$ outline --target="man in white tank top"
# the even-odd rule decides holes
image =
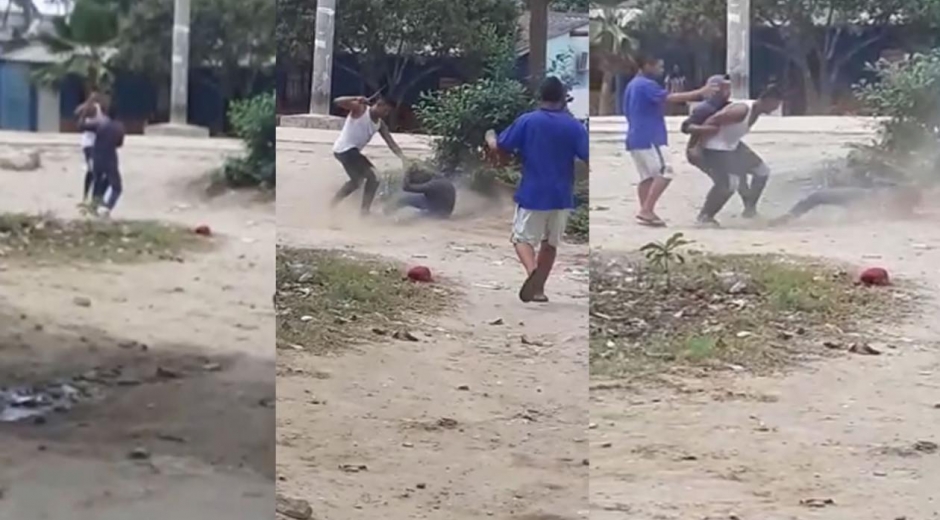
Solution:
[[[406,159],[401,149],[394,140],[389,129],[383,120],[392,110],[391,104],[381,98],[371,106],[367,98],[359,96],[338,97],[333,101],[337,106],[349,111],[340,134],[333,147],[333,154],[343,166],[350,180],[337,192],[332,201],[334,207],[364,184],[364,189],[361,210],[362,215],[368,215],[379,185],[378,178],[373,164],[362,154],[362,150],[371,140],[376,133],[380,134],[392,152],[406,163]]]
[[[716,216],[728,201],[741,182],[748,183],[748,175],[754,176],[751,184],[742,194],[745,206],[745,217],[756,216],[756,206],[769,177],[769,169],[760,157],[741,142],[760,116],[777,111],[782,101],[782,96],[776,86],[769,86],[756,101],[742,100],[733,100],[720,111],[707,119],[703,126],[711,129],[711,135],[703,140],[701,157],[705,172],[709,175],[713,183],[698,218],[700,225],[717,226]]]

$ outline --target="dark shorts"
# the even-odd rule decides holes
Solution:
[[[749,174],[757,175],[767,171],[767,167],[762,159],[745,144],[741,143],[734,151],[703,150],[700,167],[708,173],[712,172],[724,174],[741,176]]]
[[[83,153],[85,161],[89,171],[91,171],[92,167],[93,147],[83,147]]]
[[[341,153],[333,154],[336,158],[343,166],[347,174],[352,181],[360,182],[375,178],[375,171],[374,166],[369,159],[364,156],[359,149],[354,148]]]

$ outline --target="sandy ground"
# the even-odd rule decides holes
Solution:
[[[101,399],[50,417],[45,424],[0,423],[0,518],[21,520],[182,519],[254,519],[269,517],[273,507],[274,361],[272,296],[274,228],[274,205],[247,194],[231,194],[207,201],[196,186],[205,172],[220,165],[224,154],[238,153],[239,145],[231,141],[130,137],[121,157],[126,192],[114,217],[159,219],[191,225],[208,224],[215,230],[217,246],[211,253],[189,255],[183,261],[129,265],[47,265],[0,258],[0,386],[113,369],[150,377],[159,366],[177,371],[183,377],[124,387],[110,384]],[[0,171],[0,203],[6,212],[52,212],[62,218],[76,218],[84,168],[75,136],[0,133],[0,147],[42,149],[43,168],[26,172]],[[151,453],[148,461],[129,461],[128,452],[140,447]],[[74,304],[76,295],[92,300],[90,308]],[[120,348],[131,341],[148,346],[148,350]],[[219,362],[221,370],[206,369]]]
[[[353,250],[429,266],[443,281],[462,292],[454,310],[441,317],[426,317],[417,342],[368,345],[329,359],[302,353],[278,355],[277,406],[277,471],[279,492],[312,502],[315,517],[333,520],[373,518],[462,520],[483,518],[564,520],[587,517],[587,351],[586,246],[564,245],[548,288],[552,303],[524,305],[516,297],[522,274],[508,241],[511,208],[507,203],[481,211],[482,204],[464,195],[458,204],[459,219],[446,223],[395,222],[377,217],[365,223],[354,216],[360,199],[357,193],[332,216],[327,208],[330,197],[347,179],[330,152],[334,132],[278,129],[278,242],[292,245]],[[376,141],[365,152],[381,168],[396,166],[392,156]],[[426,143],[401,135],[406,154],[426,154]],[[454,429],[425,429],[443,417],[458,421]],[[366,465],[369,470],[350,474],[338,468],[343,464]],[[522,334],[541,345],[522,344]],[[489,324],[500,317],[503,325]]]
[[[737,219],[741,203],[734,199],[719,217],[726,229],[702,230],[691,226],[709,184],[705,175],[686,165],[681,154],[685,139],[673,134],[672,160],[678,175],[662,201],[660,213],[672,226],[662,231],[634,225],[636,172],[622,148],[622,136],[608,133],[620,126],[619,120],[592,121],[592,129],[606,133],[592,138],[592,207],[591,222],[592,248],[624,252],[681,230],[703,250],[725,253],[791,253],[812,255],[861,266],[882,265],[912,286],[922,311],[896,327],[871,333],[898,347],[881,356],[853,356],[801,367],[782,377],[760,378],[743,374],[712,380],[689,381],[682,392],[651,389],[642,393],[594,389],[591,394],[591,417],[597,428],[591,431],[591,520],[714,519],[940,519],[940,454],[911,453],[916,441],[940,441],[940,370],[936,350],[940,327],[936,321],[940,283],[940,231],[937,207],[925,208],[925,218],[914,222],[867,221],[850,225],[839,211],[821,211],[788,228],[771,230]],[[856,121],[833,118],[788,118],[762,121],[748,141],[775,171],[762,210],[769,217],[784,212],[805,188],[798,180],[811,166],[845,152],[844,144],[871,138]],[[816,509],[799,505],[805,499],[832,499],[835,504]],[[717,401],[713,396],[727,389],[746,398]]]

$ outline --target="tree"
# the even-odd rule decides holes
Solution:
[[[272,29],[275,25],[275,5],[269,0],[193,0],[190,31],[190,59],[193,67],[209,67],[216,73],[214,85],[224,101],[249,95],[259,74],[272,63],[276,45]],[[171,71],[173,11],[173,0],[141,0],[132,4],[123,20],[117,44],[119,63],[130,70],[145,74],[155,81],[167,82]]]
[[[552,11],[561,12],[586,13],[590,10],[590,0],[551,0],[549,6]]]
[[[291,61],[306,62],[312,59],[316,17],[316,0],[278,0],[275,32],[277,44],[277,55],[279,59],[285,59]]]
[[[361,79],[371,92],[381,91],[394,102],[400,103],[423,79],[439,70],[443,65],[437,58],[460,57],[479,64],[485,56],[484,51],[492,46],[492,38],[515,34],[517,30],[518,8],[516,0],[479,0],[472,2],[455,2],[451,0],[342,0],[338,5],[336,23],[336,50],[357,59],[358,68],[346,67],[340,61],[335,64]],[[406,79],[406,70],[413,65],[422,65],[420,70]],[[312,41],[312,32],[304,37]]]
[[[7,28],[9,23],[9,17],[14,6],[16,7],[23,13],[23,26],[19,29],[26,29],[30,28],[34,21],[40,17],[40,13],[38,8],[35,4],[34,0],[9,0],[3,14],[2,23],[0,23],[0,27]]]
[[[106,0],[77,0],[69,17],[55,18],[52,32],[40,34],[38,38],[48,50],[59,58],[58,62],[38,68],[33,78],[40,84],[59,85],[67,76],[74,75],[83,78],[87,90],[109,90],[113,76],[112,58],[114,54],[113,45],[118,35],[119,13],[120,5]]]
[[[627,29],[627,21],[624,11],[616,0],[598,0],[594,5],[596,13],[590,20],[590,47],[592,63],[598,64],[602,74],[599,108],[599,115],[609,115],[614,113],[613,87],[615,75],[625,73],[632,69],[633,63],[630,56],[636,46],[636,42]]]
[[[712,53],[717,45],[724,50],[726,35],[726,0],[643,0],[638,6],[642,11],[633,24],[637,31],[669,35],[678,40],[682,48],[687,49],[692,56],[695,70],[691,71],[691,80],[698,82],[702,81],[716,70],[712,63]]]
[[[802,79],[808,110],[813,113],[823,112],[831,105],[840,74],[851,59],[867,48],[885,39],[891,28],[911,21],[928,3],[921,0],[755,0],[752,5],[753,15],[759,25],[775,28],[782,38],[782,44],[763,40],[758,43],[784,58],[798,70]],[[856,35],[855,41],[845,43],[848,35]]]

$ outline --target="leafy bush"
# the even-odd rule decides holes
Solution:
[[[437,93],[423,95],[416,112],[424,130],[438,138],[435,142],[435,156],[441,166],[450,170],[461,165],[478,164],[482,162],[485,143],[484,136],[488,129],[500,130],[506,127],[520,115],[534,106],[534,100],[524,85],[511,78],[485,78],[472,83],[465,84]]]
[[[274,93],[262,94],[250,99],[233,102],[228,114],[236,134],[245,144],[247,156],[229,159],[223,168],[224,182],[233,187],[249,187],[258,186],[272,189],[276,183],[276,150],[275,146],[276,134],[275,103]]]
[[[856,164],[883,169],[900,176],[920,176],[926,172],[935,180],[940,180],[940,78],[940,48],[926,54],[916,54],[899,63],[879,62],[871,67],[877,78],[876,82],[865,82],[856,87],[856,92],[869,114],[886,118],[881,124],[879,139],[874,146],[860,149],[851,158]]]
[[[515,57],[514,37],[499,37],[493,29],[491,37],[481,39],[489,44],[482,54],[485,58],[483,78],[442,91],[423,94],[416,108],[416,114],[424,131],[439,138],[435,142],[435,160],[444,169],[452,170],[462,166],[468,169],[475,168],[484,162],[485,132],[490,129],[502,130],[519,116],[535,106],[535,101],[525,86],[512,77]]]

